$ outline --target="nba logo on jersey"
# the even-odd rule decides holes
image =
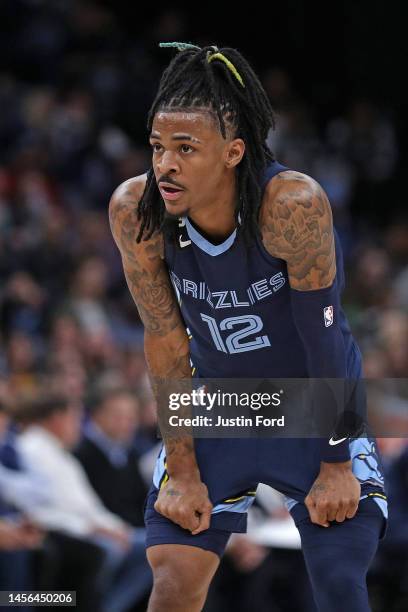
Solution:
[[[333,306],[326,306],[328,307],[324,307],[324,317],[325,327],[327,327],[332,326],[334,317],[333,312]]]

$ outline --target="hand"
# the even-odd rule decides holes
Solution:
[[[312,523],[320,525],[324,527],[330,527],[330,521],[342,522],[347,518],[353,518],[357,510],[360,496],[360,484],[352,472],[351,467],[351,460],[343,463],[321,463],[321,469],[319,475],[312,486],[309,493],[305,499],[305,504],[308,509]]]
[[[35,526],[27,522],[17,523],[7,520],[0,520],[0,550],[7,550],[11,551],[16,550],[31,549],[39,547],[42,543],[43,537],[43,533]]]
[[[268,554],[268,549],[250,540],[250,538],[245,534],[233,534],[227,546],[226,552],[232,559],[237,570],[243,573],[250,573],[259,567],[263,562]]]
[[[98,534],[111,539],[117,544],[125,551],[129,549],[131,544],[130,535],[130,529],[124,528],[115,528],[97,527],[94,531],[94,533]]]
[[[154,505],[155,510],[161,514],[195,535],[209,528],[210,524],[211,513],[213,506],[209,500],[207,487],[198,477],[193,478],[189,475],[182,477],[170,477],[166,484],[160,489],[158,497]]]

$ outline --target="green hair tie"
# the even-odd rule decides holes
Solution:
[[[228,68],[232,73],[241,85],[242,87],[246,87],[241,76],[238,71],[234,65],[226,56],[219,52],[211,54],[210,55],[210,51],[207,56],[207,61],[210,63],[217,59],[223,61]]]
[[[241,85],[241,86],[245,88],[245,85],[242,78],[240,74],[232,62],[224,55],[219,51],[217,46],[212,46],[212,49],[214,49],[214,53],[209,52],[208,50],[207,57],[208,64],[215,60],[219,60],[225,63],[225,64],[235,77]],[[191,50],[193,49],[199,51],[201,50],[201,47],[190,43],[176,42],[164,42],[159,44],[159,48],[175,48],[179,51]]]
[[[160,43],[159,46],[161,48],[177,48],[179,52],[180,51],[188,50],[190,49],[201,50],[201,48],[200,47],[190,43],[176,42],[169,42],[167,43]]]

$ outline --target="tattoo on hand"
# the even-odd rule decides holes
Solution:
[[[315,483],[312,487],[310,491],[310,493],[321,492],[323,492],[327,490],[327,486],[321,483]]]
[[[166,491],[166,495],[169,496],[181,496],[181,492],[178,491],[174,489],[169,489]]]

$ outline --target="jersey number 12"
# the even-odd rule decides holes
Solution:
[[[246,315],[225,318],[220,323],[218,328],[217,322],[214,318],[206,314],[200,313],[202,320],[207,323],[213,340],[216,347],[219,351],[231,354],[255,350],[263,347],[271,346],[269,339],[267,335],[256,336],[250,340],[244,341],[242,340],[261,331],[263,327],[263,323],[260,317],[256,315]],[[221,331],[231,330],[238,326],[246,325],[244,327],[227,335],[224,341],[221,335]]]

